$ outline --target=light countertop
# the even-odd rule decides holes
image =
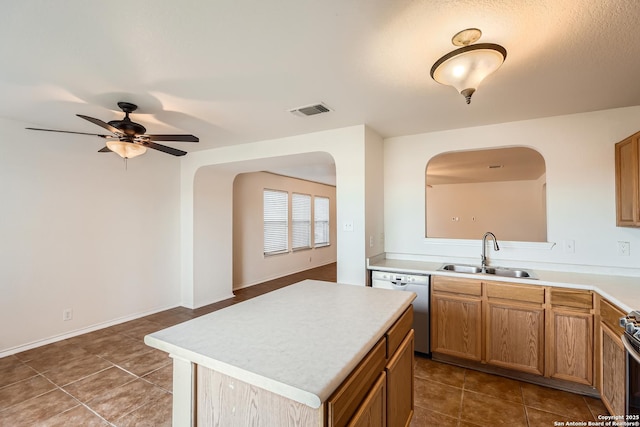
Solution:
[[[416,294],[310,280],[298,283],[145,336],[146,344],[164,351],[315,408],[319,408],[413,301]]]
[[[624,311],[640,310],[640,277],[634,277],[566,272],[529,269],[537,279],[503,277],[491,275],[448,272],[439,270],[444,263],[404,260],[380,259],[367,266],[371,270],[377,270],[408,273],[437,275],[478,279],[535,285],[561,287],[593,290],[617,306]]]

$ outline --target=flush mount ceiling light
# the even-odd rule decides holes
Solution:
[[[466,103],[470,105],[471,97],[481,82],[489,75],[499,68],[507,57],[506,49],[500,45],[489,43],[472,44],[480,38],[482,33],[479,29],[471,28],[461,31],[452,37],[452,43],[456,46],[463,46],[439,58],[431,69],[431,77],[438,83],[455,87],[466,98]]]

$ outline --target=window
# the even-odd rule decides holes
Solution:
[[[314,197],[314,244],[316,247],[329,245],[329,199],[325,197]]]
[[[292,193],[292,250],[311,248],[311,196],[309,195]]]
[[[288,251],[288,192],[269,190],[265,189],[263,193],[264,205],[264,255],[282,253]]]

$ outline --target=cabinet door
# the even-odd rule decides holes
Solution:
[[[635,135],[627,139],[616,144],[615,149],[616,199],[617,223],[618,226],[636,226],[640,225],[639,186],[639,160],[638,137]]]
[[[385,369],[387,377],[387,427],[404,427],[408,425],[412,417],[414,409],[413,379],[414,355],[414,331],[410,330],[402,343],[387,364]]]
[[[539,375],[543,375],[544,363],[544,309],[538,306],[510,305],[488,301],[487,305],[486,326],[486,361],[491,364],[507,368]]]
[[[471,298],[435,293],[432,296],[432,351],[476,361],[481,361],[482,320],[481,300],[477,298]]]
[[[601,396],[603,402],[611,414],[620,415],[624,415],[626,403],[625,399],[626,359],[626,353],[620,337],[615,334],[605,325],[601,323],[601,355],[600,360],[602,373],[600,386]]]
[[[554,310],[550,314],[550,346],[550,377],[591,385],[593,384],[593,315],[589,313],[584,313]]]
[[[386,375],[383,371],[380,376],[359,408],[355,415],[349,422],[348,427],[386,427]]]

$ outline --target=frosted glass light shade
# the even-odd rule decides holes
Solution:
[[[107,141],[106,146],[112,151],[118,154],[123,158],[129,159],[143,154],[146,152],[147,148],[141,145],[130,142],[124,141],[114,140],[112,141]]]
[[[471,96],[483,80],[501,66],[506,57],[506,50],[501,45],[485,43],[481,44],[469,45],[453,51],[439,59],[433,66],[431,70],[431,77],[436,81],[442,84],[455,87],[466,99],[468,105],[470,102]]]

